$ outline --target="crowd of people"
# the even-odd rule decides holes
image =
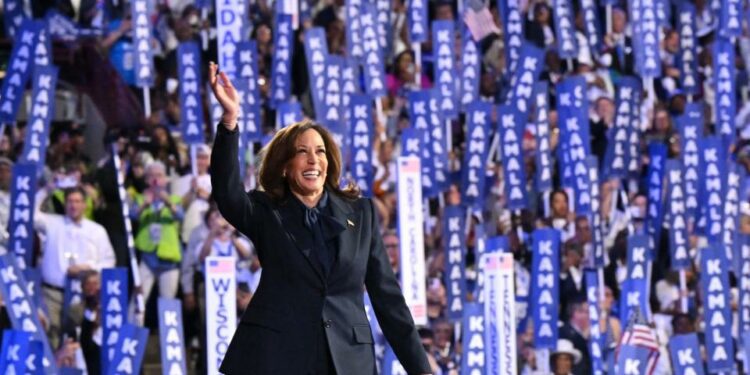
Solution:
[[[205,144],[195,148],[194,158],[181,138],[176,48],[181,42],[196,41],[201,45],[203,62],[217,61],[215,17],[211,6],[206,14],[190,0],[156,0],[151,19],[156,76],[151,92],[151,115],[130,127],[108,129],[104,142],[113,145],[123,163],[116,171],[111,156],[91,161],[83,135],[85,123],[53,124],[44,173],[36,196],[36,263],[42,274],[46,327],[61,364],[74,365],[76,348],[81,347],[90,373],[96,373],[100,363],[96,333],[99,327],[99,272],[104,268],[130,265],[116,174],[124,176],[143,292],[153,300],[153,295],[182,299],[191,368],[202,368],[201,349],[204,311],[203,260],[212,255],[235,257],[237,268],[237,305],[240,313],[249,302],[263,272],[252,243],[221,216],[211,199],[210,141],[216,125],[206,115]],[[704,106],[705,131],[713,129],[712,47],[718,34],[719,12],[708,1],[695,2],[698,62],[699,94],[689,96],[683,91],[678,56],[680,42],[675,15],[678,2],[663,1],[667,16],[659,25],[661,74],[641,103],[639,173],[626,178],[600,182],[600,212],[607,260],[600,326],[606,334],[606,358],[613,352],[628,324],[619,320],[621,287],[626,277],[628,236],[643,232],[649,203],[646,179],[649,143],[665,144],[670,160],[681,156],[679,133],[674,120],[690,101]],[[552,355],[553,373],[591,374],[588,340],[591,328],[583,269],[593,263],[592,222],[575,212],[570,190],[560,186],[560,170],[554,168],[556,189],[531,197],[529,208],[519,211],[507,210],[501,161],[492,159],[486,166],[490,180],[482,211],[472,214],[466,238],[466,281],[473,286],[480,271],[475,258],[478,234],[507,236],[515,261],[515,293],[520,307],[529,306],[532,249],[529,239],[535,228],[555,228],[561,232],[559,291],[560,340]],[[574,2],[578,56],[568,61],[559,57],[551,2],[543,0],[519,1],[525,40],[544,50],[544,63],[539,80],[549,82],[549,132],[553,156],[560,141],[555,84],[575,74],[586,78],[591,152],[603,163],[616,117],[616,89],[622,77],[635,74],[633,29],[625,1],[616,3],[606,18],[604,6],[598,7],[603,42],[598,50],[588,47],[581,8]],[[392,0],[389,18],[393,29],[386,54],[387,96],[382,99],[385,122],[375,118],[373,199],[378,212],[383,239],[394,273],[399,274],[396,160],[403,150],[400,133],[409,126],[407,92],[433,87],[433,54],[429,37],[416,54],[407,31],[407,1]],[[429,325],[419,328],[435,374],[459,374],[462,357],[461,333],[446,315],[445,250],[442,237],[442,204],[462,204],[461,183],[455,180],[439,199],[430,200],[424,242]],[[668,235],[658,243],[650,285],[651,318],[661,351],[655,374],[672,374],[667,344],[671,335],[702,331],[702,300],[698,285],[700,273],[696,263],[686,272],[687,290],[680,290],[678,272],[670,270]],[[82,26],[105,29],[97,45],[128,85],[134,85],[132,25],[127,1],[32,1],[31,14],[38,17],[53,7]],[[313,111],[303,44],[305,31],[312,27],[324,28],[330,54],[347,54],[345,1],[304,1],[307,9],[295,34],[292,62],[292,92],[309,118]],[[276,6],[265,0],[247,5],[247,36],[257,43],[262,129],[266,135],[276,131],[275,112],[268,104]],[[501,104],[512,90],[506,62],[504,28],[495,2],[488,6],[499,29],[480,40],[479,96],[485,101]],[[730,149],[736,163],[746,169],[750,167],[750,133],[746,125],[749,112],[746,67],[750,62],[750,32],[746,29],[736,43],[737,139]],[[24,121],[0,138],[0,220],[3,242],[7,244],[12,168],[23,146]],[[467,140],[464,115],[452,122],[448,172],[456,176],[460,171]],[[532,322],[518,335],[519,373],[530,374],[538,372]],[[525,128],[522,145],[529,187],[533,184],[534,157],[538,150],[533,115]],[[454,20],[460,26],[464,17],[454,1],[429,1],[429,20]],[[64,289],[68,278],[79,278],[84,286],[80,306],[63,306]],[[740,233],[750,234],[750,201],[740,203]],[[690,233],[691,255],[707,243],[698,233]],[[255,164],[247,163],[246,189],[255,188]],[[153,310],[153,302],[147,306],[145,324],[154,324]],[[204,113],[208,114],[210,92],[203,89]],[[683,296],[692,300],[688,312],[679,307]],[[737,285],[733,277],[731,286],[736,316]],[[531,314],[519,308],[519,318]]]

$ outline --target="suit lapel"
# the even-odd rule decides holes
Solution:
[[[361,214],[354,211],[349,203],[334,193],[329,193],[329,199],[332,206],[333,218],[346,228],[339,236],[337,250],[337,260],[332,269],[331,276],[332,277],[340,273],[340,268],[351,263],[356,251],[357,241],[359,236],[361,220],[360,219]]]
[[[314,271],[321,281],[325,283],[325,279],[321,266],[312,253],[314,246],[313,241],[308,229],[304,226],[303,219],[303,213],[299,209],[294,202],[289,199],[277,206],[283,228],[286,232],[289,238],[305,259],[308,264]]]

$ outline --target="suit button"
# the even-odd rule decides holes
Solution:
[[[326,328],[330,328],[331,326],[331,322],[332,324],[331,320],[326,320],[324,323],[324,327]]]

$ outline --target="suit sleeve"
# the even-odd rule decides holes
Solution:
[[[365,280],[366,287],[374,310],[383,332],[398,359],[408,374],[427,374],[432,372],[419,336],[414,324],[411,314],[407,306],[401,289],[393,272],[388,258],[384,249],[379,229],[378,220],[372,201],[368,199],[367,204],[372,222],[371,229],[371,243]]]
[[[244,233],[254,242],[257,237],[262,220],[259,216],[258,207],[249,194],[245,192],[239,171],[238,151],[239,133],[237,129],[230,131],[224,126],[219,123],[215,138],[211,156],[211,172],[212,196],[215,201],[220,212],[228,222],[240,231]]]

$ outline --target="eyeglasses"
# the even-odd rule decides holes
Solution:
[[[384,244],[384,247],[387,248],[397,248],[400,246],[397,244]]]

